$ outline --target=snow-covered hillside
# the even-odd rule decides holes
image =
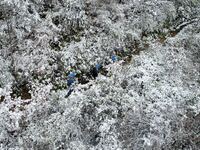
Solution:
[[[196,150],[200,149],[200,12],[200,0],[195,0],[0,0],[0,149],[5,150]]]

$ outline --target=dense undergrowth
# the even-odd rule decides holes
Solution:
[[[69,149],[127,149],[133,150],[150,149],[154,150],[161,149],[184,150],[192,149],[196,150],[200,148],[199,130],[200,84],[200,4],[198,0],[118,0],[73,0],[23,0],[1,0],[0,5],[0,145],[1,149],[32,149],[36,150]]]

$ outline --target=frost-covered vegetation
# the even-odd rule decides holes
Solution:
[[[0,0],[0,149],[5,150],[107,150],[200,150],[200,12],[200,0],[195,0]]]

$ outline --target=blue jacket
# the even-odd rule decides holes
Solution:
[[[70,72],[68,76],[67,83],[68,86],[71,86],[75,81],[75,79],[76,73],[72,72]]]
[[[114,62],[118,61],[118,57],[116,55],[112,55],[111,58],[113,62]]]

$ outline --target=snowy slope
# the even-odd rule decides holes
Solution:
[[[200,17],[200,2],[196,0],[111,0],[37,0],[0,0],[0,149],[4,150],[68,150],[94,150],[143,150],[169,150],[196,150],[200,149],[199,129],[200,123]]]

